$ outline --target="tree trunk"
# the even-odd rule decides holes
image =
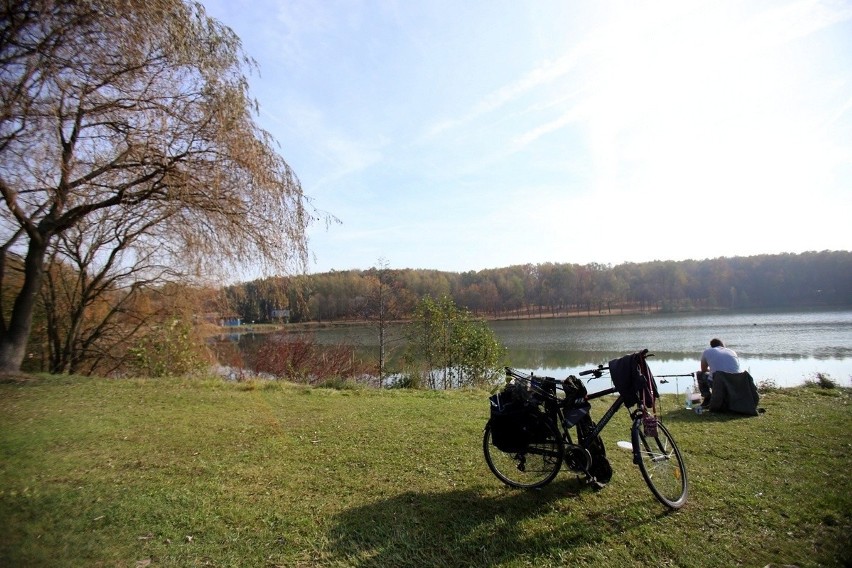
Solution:
[[[32,323],[33,312],[37,297],[44,275],[44,260],[46,252],[46,239],[42,238],[31,238],[24,265],[24,279],[22,287],[15,300],[9,323],[0,338],[0,373],[15,373],[19,372],[25,356]]]

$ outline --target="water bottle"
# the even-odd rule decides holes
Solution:
[[[692,388],[687,386],[686,390],[685,401],[685,405],[686,409],[692,409],[693,402],[692,401]]]

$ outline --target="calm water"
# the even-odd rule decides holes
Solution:
[[[656,355],[649,362],[656,375],[687,374],[698,369],[700,353],[713,337],[718,337],[739,354],[742,367],[750,372],[756,381],[773,380],[780,386],[795,386],[819,372],[827,373],[840,384],[849,387],[852,374],[852,311],[752,313],[732,314],[679,314],[494,322],[494,331],[508,349],[511,365],[540,374],[561,377],[646,347]],[[672,392],[689,384],[689,378],[671,379],[669,385],[661,385],[663,391]]]
[[[739,354],[742,366],[750,372],[756,381],[772,380],[780,386],[796,386],[817,373],[827,373],[841,385],[852,387],[852,310],[826,311],[720,314],[667,314],[500,321],[490,323],[496,335],[507,348],[509,364],[523,371],[561,378],[634,351],[647,348],[656,355],[649,362],[655,375],[691,373],[699,368],[698,357],[711,338],[718,337]],[[317,332],[316,340],[328,343],[347,342],[374,351],[378,343],[376,327],[356,326],[345,329],[335,328]],[[669,383],[660,385],[662,392],[681,392],[691,380],[687,378],[671,378]]]

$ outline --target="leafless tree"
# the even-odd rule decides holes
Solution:
[[[411,292],[402,288],[398,276],[398,272],[389,268],[388,263],[384,258],[379,258],[378,265],[363,274],[369,284],[362,311],[362,316],[366,319],[374,322],[378,333],[378,372],[377,383],[381,386],[387,374],[387,364],[393,347],[404,342],[405,338],[401,328],[393,329],[392,322],[402,319],[412,311],[415,304],[415,300]]]
[[[89,216],[55,238],[51,245],[47,271],[41,293],[45,314],[49,364],[50,372],[90,373],[97,369],[107,373],[119,366],[133,339],[153,320],[159,320],[157,311],[139,306],[140,296],[153,291],[170,281],[179,281],[182,276],[179,270],[162,263],[152,231],[162,220],[154,215],[133,215],[119,209],[103,209]]]
[[[249,96],[246,76],[255,65],[243,52],[239,39],[229,28],[206,16],[201,4],[179,0],[7,0],[0,7],[0,284],[7,286],[7,269],[21,265],[23,273],[12,307],[0,306],[0,373],[20,370],[31,328],[33,310],[45,278],[45,264],[55,240],[77,227],[78,233],[100,223],[146,223],[144,243],[156,246],[157,266],[180,267],[183,273],[211,275],[237,271],[247,266],[269,270],[286,270],[304,266],[307,254],[306,227],[314,220],[311,207],[290,167],[275,150],[273,139],[254,122],[257,105]]]

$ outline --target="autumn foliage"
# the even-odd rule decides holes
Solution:
[[[364,362],[357,355],[354,347],[346,344],[320,345],[309,336],[278,333],[273,335],[253,352],[246,355],[248,365],[258,373],[267,374],[294,382],[316,385],[344,377],[355,379],[371,380],[376,371],[375,366]]]

